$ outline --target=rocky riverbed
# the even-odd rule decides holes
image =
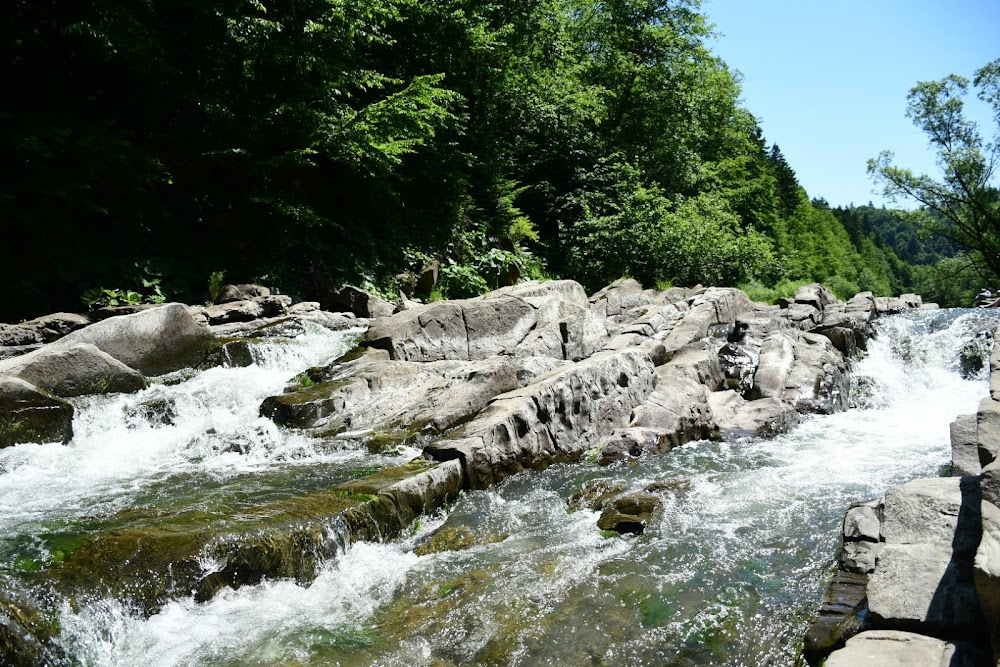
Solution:
[[[316,485],[304,493],[200,512],[185,508],[139,516],[115,513],[58,550],[59,555],[3,574],[15,583],[0,604],[7,611],[0,626],[0,648],[13,664],[40,664],[61,650],[52,640],[51,621],[61,599],[81,601],[112,597],[152,613],[183,594],[205,601],[222,591],[281,576],[308,583],[352,541],[390,539],[460,493],[489,488],[520,471],[584,459],[604,465],[640,460],[693,441],[772,436],[790,430],[803,415],[836,413],[848,407],[850,358],[865,348],[878,314],[922,306],[917,296],[882,301],[864,293],[843,304],[818,284],[775,306],[755,304],[740,290],[717,288],[647,290],[625,279],[589,297],[571,280],[521,284],[466,301],[388,304],[358,290],[343,289],[343,312],[331,313],[254,286],[232,287],[228,302],[204,308],[173,304],[122,315],[56,316],[0,328],[0,339],[7,343],[0,368],[0,445],[71,440],[79,397],[145,390],[151,385],[182,381],[191,368],[253,364],[256,348],[299,336],[310,327],[358,331],[358,346],[335,360],[288,376],[283,390],[261,399],[259,415],[309,442],[382,456],[415,451],[412,460]],[[641,490],[585,483],[575,496],[578,506],[601,512],[596,524],[610,533],[643,534],[676,487],[652,484]],[[854,508],[845,553],[854,570],[874,568],[872,595],[879,570],[889,574],[896,543],[909,544],[906,529],[884,528],[896,505],[913,502],[879,501]],[[970,482],[953,478],[913,493],[949,504],[957,493],[959,513],[974,493]],[[931,620],[932,636],[977,641],[988,622],[981,613],[962,637],[941,630],[943,619]],[[133,408],[170,423],[175,406],[155,399]],[[975,610],[965,593],[943,607]],[[981,548],[958,548],[958,563]],[[894,629],[920,629],[903,621]],[[964,627],[967,619],[952,618],[949,622]]]

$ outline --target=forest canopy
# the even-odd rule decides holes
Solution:
[[[45,0],[12,0],[0,28],[7,93],[0,116],[6,130],[0,150],[0,214],[11,257],[0,269],[9,290],[0,320],[81,307],[80,295],[95,288],[117,288],[191,301],[203,300],[209,275],[275,283],[310,299],[345,281],[394,295],[403,272],[440,260],[444,296],[468,296],[519,277],[569,276],[593,290],[626,274],[646,283],[744,285],[762,294],[775,285],[821,280],[844,298],[863,288],[885,295],[918,285],[909,259],[900,259],[867,210],[834,210],[807,195],[777,145],[768,145],[752,113],[740,104],[740,77],[710,51],[711,27],[697,0],[519,0],[497,3],[481,0],[248,0],[87,0],[68,4]]]

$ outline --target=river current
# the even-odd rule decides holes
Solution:
[[[58,640],[78,665],[113,666],[470,665],[795,665],[803,633],[832,572],[842,517],[850,503],[879,496],[890,486],[940,472],[950,459],[949,424],[959,414],[972,413],[986,393],[985,371],[965,380],[959,372],[959,352],[979,332],[995,323],[985,311],[915,311],[881,319],[866,356],[854,364],[851,410],[806,419],[790,433],[770,440],[693,443],[630,466],[559,465],[516,475],[493,490],[468,493],[443,511],[414,523],[409,534],[389,544],[357,543],[326,565],[308,587],[280,579],[221,593],[206,603],[183,597],[147,618],[113,599],[62,605]],[[74,440],[68,445],[24,445],[0,451],[0,570],[13,572],[52,565],[65,536],[106,529],[106,518],[126,511],[150,514],[168,505],[240,504],[298,494],[413,458],[415,449],[375,457],[362,448],[305,438],[257,416],[260,402],[298,372],[336,357],[352,345],[351,334],[332,334],[317,328],[301,337],[257,347],[255,364],[247,368],[215,369],[135,393],[78,400]],[[598,512],[568,506],[572,494],[594,479],[636,491],[655,483],[666,499],[664,509],[642,536],[606,537],[596,527]],[[469,548],[417,555],[418,547],[440,528],[464,536]],[[140,407],[172,404],[170,424]]]

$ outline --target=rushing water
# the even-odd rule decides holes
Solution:
[[[62,612],[60,642],[83,665],[235,666],[240,665],[791,665],[796,663],[801,636],[832,568],[841,516],[852,501],[879,496],[891,485],[936,473],[950,459],[948,424],[959,414],[973,412],[986,391],[984,376],[967,381],[958,374],[958,351],[979,331],[996,323],[981,311],[926,311],[882,319],[867,356],[855,366],[854,407],[845,413],[808,418],[790,434],[771,440],[695,443],[630,466],[561,465],[512,477],[495,490],[465,494],[453,507],[414,526],[413,534],[391,544],[357,544],[325,567],[309,587],[279,580],[223,592],[205,604],[182,598],[148,619],[109,599]],[[96,398],[83,405],[71,445],[21,446],[0,452],[0,542],[0,566],[9,570],[30,559],[46,560],[51,544],[39,535],[96,528],[99,518],[127,508],[215,502],[253,495],[288,495],[350,477],[359,466],[388,465],[414,453],[379,458],[277,429],[255,412],[263,396],[277,392],[292,374],[343,352],[347,340],[315,332],[291,343],[270,345],[250,369],[216,369],[174,386],[156,386],[139,395]],[[659,484],[665,507],[645,536],[606,538],[596,529],[597,512],[570,509],[566,500],[586,483],[602,479],[632,491]],[[473,537],[473,547],[418,556],[414,549],[441,527]],[[135,419],[131,405],[166,396],[177,406],[174,427]]]

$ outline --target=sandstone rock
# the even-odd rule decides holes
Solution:
[[[769,335],[762,345],[757,371],[754,377],[753,396],[779,399],[794,406],[799,412],[813,412],[827,414],[846,409],[849,395],[849,379],[843,358],[826,337],[808,332],[776,332]]]
[[[977,427],[976,439],[979,461],[981,466],[985,467],[997,459],[1000,454],[1000,401],[995,401],[990,396],[980,402],[976,417]]]
[[[886,630],[872,630],[857,635],[848,640],[845,647],[832,653],[825,663],[825,667],[859,667],[863,666],[892,667],[976,667],[990,664],[989,656],[978,646],[964,642],[950,642],[914,633]]]
[[[950,426],[950,436],[953,468],[952,472],[953,476],[978,475],[981,470],[977,441],[977,419],[975,415],[959,415]]]
[[[433,442],[424,449],[426,453],[439,460],[461,460],[470,488],[485,488],[524,468],[543,468],[554,462],[577,460],[592,446],[626,425],[634,410],[652,391],[655,381],[654,368],[648,357],[640,352],[627,351],[618,353],[602,352],[518,390],[497,396],[484,411],[450,437]]]
[[[354,313],[357,317],[368,318],[378,318],[391,316],[396,306],[367,291],[351,285],[343,285],[321,298],[321,306],[324,310],[337,311],[348,311]]]
[[[374,351],[346,363],[335,363],[325,369],[314,369],[309,375],[313,386],[279,396],[268,397],[261,405],[261,414],[282,425],[307,429],[323,428],[328,435],[346,431],[376,431],[381,438],[403,442],[418,434],[439,434],[473,417],[496,396],[519,387],[514,361],[508,358],[494,358],[468,363],[449,361],[420,363],[389,360]]]
[[[568,299],[556,292],[547,296],[522,296],[536,311],[536,326],[516,347],[513,353],[520,358],[541,356],[567,360],[578,360],[588,357],[605,345],[610,338],[609,321],[597,315],[584,305],[580,305],[580,297],[585,297],[581,286],[571,281],[558,281],[571,284],[579,288],[579,295],[570,294]]]
[[[982,537],[976,552],[973,571],[975,586],[985,619],[987,633],[995,655],[1000,656],[1000,510],[996,505],[1000,489],[998,475],[1000,464],[994,463],[987,467],[990,478],[988,485],[984,475],[982,514]]]
[[[215,340],[210,332],[196,324],[184,304],[167,304],[160,307],[144,310],[134,314],[106,319],[74,332],[47,346],[46,350],[67,349],[81,343],[91,344],[128,366],[148,376],[158,375],[201,364]]]
[[[0,448],[22,443],[68,442],[72,437],[72,421],[74,410],[70,404],[18,378],[0,375]]]
[[[796,303],[808,305],[819,311],[823,311],[828,305],[838,303],[838,299],[824,286],[818,283],[811,283],[813,284],[803,285],[797,289],[794,299]]]
[[[254,284],[227,284],[222,286],[218,296],[215,301],[216,304],[223,304],[233,302],[250,300],[256,297],[266,297],[271,295],[271,291],[269,288]]]
[[[53,348],[49,346],[41,349],[36,353],[0,363],[0,372],[20,378],[42,389],[64,398],[99,393],[134,392],[148,387],[145,377],[139,372],[125,365],[91,344],[82,343],[66,348]]]
[[[696,440],[718,438],[718,429],[708,402],[709,393],[705,386],[687,376],[681,369],[667,365],[655,369],[658,380],[656,388],[642,404],[635,408],[634,415],[630,426],[642,428],[659,434],[659,445],[653,453],[659,453],[684,443]]]
[[[233,300],[204,308],[204,313],[210,325],[216,325],[237,322],[246,322],[255,320],[263,316],[263,312],[260,304],[252,300]]]
[[[789,431],[799,420],[799,416],[794,407],[776,398],[765,398],[748,401],[732,390],[709,393],[708,399],[714,420],[718,426],[722,440],[736,440],[749,437],[769,437]]]
[[[18,324],[0,324],[0,346],[8,347],[13,346],[23,346],[41,344],[44,340],[40,333],[35,328]]]
[[[625,313],[638,306],[650,303],[650,296],[644,292],[640,283],[630,278],[624,278],[610,284],[590,297],[591,306],[599,316],[613,318],[620,317]]]
[[[622,482],[611,482],[607,480],[592,480],[584,484],[582,488],[572,494],[568,502],[569,509],[579,509],[588,508],[595,511],[602,510],[610,500],[626,489]]]
[[[467,360],[482,359],[500,353],[510,354],[537,324],[536,310],[525,300],[514,297],[496,297],[489,299],[474,299],[440,302],[402,312],[376,321],[364,337],[365,344],[371,347],[388,350],[393,359],[411,361]]]
[[[591,304],[582,285],[572,280],[554,280],[545,282],[529,281],[498,289],[484,296],[485,299],[508,296],[524,298],[539,297],[548,298],[555,297],[584,308],[589,308]]]
[[[664,338],[664,343],[669,353],[678,350],[708,335],[711,328],[717,325],[731,325],[738,321],[745,321],[755,313],[753,304],[745,293],[739,290],[730,288],[708,288],[705,292],[692,298],[689,304],[689,309]]]
[[[881,531],[886,545],[868,587],[868,600],[872,621],[876,628],[913,631],[953,638],[980,637],[984,629],[984,621],[973,579],[972,566],[982,531],[979,486],[976,477],[918,479],[890,490],[886,493]]]
[[[843,524],[843,533],[845,540],[858,541],[879,542],[881,534],[881,521],[878,515],[877,507],[869,504],[859,504],[850,508],[846,514]]]

